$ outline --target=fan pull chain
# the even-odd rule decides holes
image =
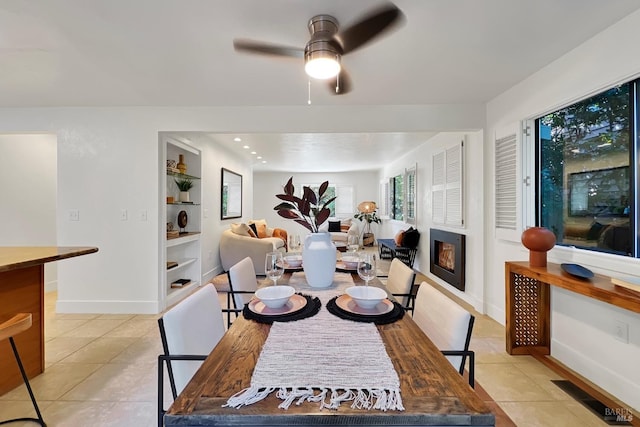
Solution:
[[[308,83],[308,105],[311,105],[311,81],[309,78]]]

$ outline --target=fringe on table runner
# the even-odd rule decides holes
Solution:
[[[262,388],[251,386],[231,396],[223,407],[231,407],[237,409],[243,406],[249,405],[264,399],[271,393],[277,389],[276,397],[284,401],[278,407],[285,410],[293,404],[299,405],[305,402],[319,402],[321,409],[337,409],[342,402],[352,401],[351,408],[356,409],[397,410],[402,411],[404,409],[399,388],[395,389],[363,389],[351,390],[331,389],[297,388],[293,389],[271,387],[267,388]]]

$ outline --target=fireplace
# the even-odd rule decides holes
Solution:
[[[430,229],[430,272],[462,291],[465,291],[465,235],[434,229]]]

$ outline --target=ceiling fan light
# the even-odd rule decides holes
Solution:
[[[320,56],[307,60],[304,71],[311,77],[317,79],[328,79],[337,76],[341,69],[340,64],[335,57],[325,56]]]

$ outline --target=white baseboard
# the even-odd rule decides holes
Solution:
[[[48,292],[57,291],[57,280],[53,280],[51,281],[45,282],[44,287],[44,292]]]
[[[640,384],[632,383],[629,379],[610,369],[607,365],[603,365],[593,360],[558,341],[552,339],[551,344],[551,356],[619,399],[632,407],[636,409],[640,408]]]
[[[485,314],[504,326],[506,325],[506,317],[505,310],[501,307],[494,305],[489,304],[485,307],[487,309]]]
[[[222,273],[224,271],[223,270],[221,266],[217,266],[212,269],[206,272],[202,275],[202,279],[201,283],[204,284],[208,283],[216,276]]]
[[[80,313],[103,314],[156,314],[160,312],[158,302],[156,301],[92,301],[88,300],[80,301],[76,300],[70,301],[66,301],[58,299],[56,303],[56,313]]]

